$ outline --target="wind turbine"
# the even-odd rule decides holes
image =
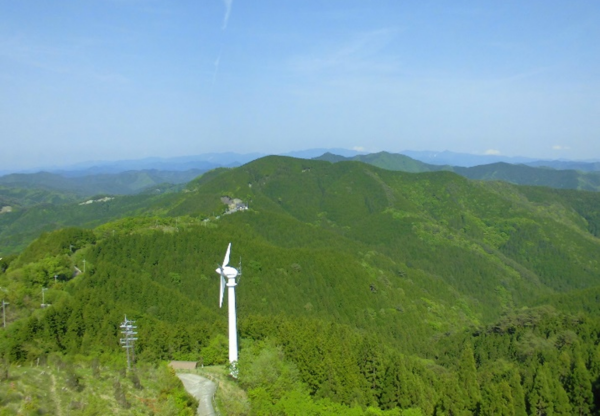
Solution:
[[[223,264],[216,269],[216,271],[220,276],[220,293],[219,306],[222,307],[224,291],[226,285],[228,289],[228,303],[229,325],[229,360],[233,368],[231,374],[235,377],[237,377],[236,365],[238,360],[237,335],[236,313],[235,302],[235,288],[237,284],[236,277],[241,276],[241,272],[233,267],[229,266],[230,253],[231,249],[231,243],[229,243],[224,259]],[[227,283],[225,280],[227,277]]]

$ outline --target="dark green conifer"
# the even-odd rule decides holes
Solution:
[[[574,366],[569,382],[569,390],[571,401],[573,408],[573,414],[578,415],[590,415],[594,407],[594,399],[592,389],[591,377],[580,355],[576,354]]]
[[[466,345],[461,354],[458,372],[459,384],[467,399],[467,408],[475,412],[481,401],[481,393],[479,383],[477,377],[477,371],[473,351],[471,345]]]
[[[527,415],[525,399],[525,395],[521,383],[521,377],[517,369],[510,370],[510,375],[508,381],[509,385],[511,388],[511,395],[513,399],[513,403],[514,411],[515,416],[525,416]]]
[[[384,386],[385,370],[385,363],[383,354],[381,350],[381,344],[373,335],[367,335],[362,342],[358,354],[358,364],[362,377],[363,393],[368,404],[374,406],[378,405],[381,397],[381,392]]]
[[[538,366],[534,377],[533,387],[528,396],[529,414],[539,416],[550,416],[554,414],[554,397],[550,388],[549,377],[549,372],[546,364]]]
[[[499,383],[490,382],[485,385],[482,390],[482,401],[480,414],[484,415],[515,416],[514,404],[510,385],[504,380]]]

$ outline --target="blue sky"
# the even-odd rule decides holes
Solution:
[[[148,0],[12,1],[0,1],[0,170],[69,164],[90,160],[111,160],[179,156],[224,151],[277,153],[321,147],[357,148],[366,151],[431,150],[577,159],[600,158],[600,5],[597,0],[585,1],[479,1],[323,0],[319,1],[207,0],[185,1]]]

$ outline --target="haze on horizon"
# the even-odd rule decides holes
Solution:
[[[432,150],[542,158],[600,159],[600,8],[595,1],[428,1],[417,2],[340,0],[291,2],[220,0],[170,2],[165,0],[106,0],[41,2],[25,0],[0,5],[0,170],[67,165],[90,160],[113,160],[192,155],[213,152],[280,153],[311,148],[344,148],[374,151]]]

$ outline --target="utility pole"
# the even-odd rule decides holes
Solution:
[[[3,317],[3,327],[6,328],[6,316],[5,309],[6,305],[8,305],[10,304],[3,299],[2,301]],[[0,287],[0,291],[1,290],[6,293],[8,293],[7,289]],[[1,261],[1,257],[0,259]]]
[[[134,341],[137,341],[137,338],[133,337],[138,333],[134,331],[138,328],[134,325],[136,321],[128,320],[125,314],[125,321],[119,326],[122,330],[121,333],[124,334],[124,338],[121,338],[120,341],[122,347],[126,349],[127,357],[127,364],[128,370],[131,370],[131,362],[134,361]]]
[[[84,267],[83,269],[83,273],[85,273],[86,269],[86,261],[84,258],[83,263]]]
[[[47,288],[42,287],[42,302],[41,307],[44,308],[47,306],[45,302],[45,292],[49,289]]]
[[[2,300],[3,318],[3,327],[6,328],[6,314],[5,310],[7,304],[8,305],[10,304],[4,300]]]

